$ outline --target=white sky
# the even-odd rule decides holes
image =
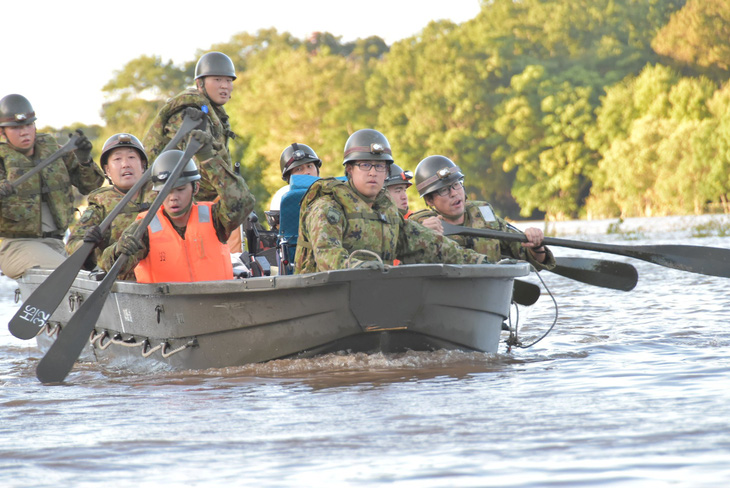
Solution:
[[[0,98],[13,92],[27,96],[36,111],[39,128],[48,125],[58,127],[76,122],[87,124],[102,124],[99,114],[104,98],[102,87],[129,61],[143,55],[158,55],[177,64],[194,59],[197,49],[207,49],[213,44],[228,41],[235,34],[242,32],[256,33],[259,29],[274,27],[280,32],[288,32],[301,39],[315,31],[330,32],[346,41],[378,35],[388,44],[418,33],[432,20],[447,19],[460,23],[475,17],[480,9],[479,0],[235,0],[208,2],[204,0],[122,0],[118,2],[103,0],[37,0],[33,1],[3,1],[0,7],[0,37],[4,41],[0,60]]]

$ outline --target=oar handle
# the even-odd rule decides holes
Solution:
[[[75,150],[76,148],[76,141],[83,135],[77,132],[72,135],[66,143],[47,158],[39,163],[29,171],[10,183],[15,188],[16,188],[24,183],[37,174],[42,170],[61,157]]]

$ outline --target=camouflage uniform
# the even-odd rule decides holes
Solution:
[[[244,180],[240,175],[235,174],[231,167],[219,156],[200,163],[201,180],[210,181],[218,191],[219,200],[214,203],[212,209],[212,221],[220,241],[225,243],[232,231],[242,224],[253,210],[255,201]],[[130,257],[120,273],[119,279],[134,280],[134,267],[147,256],[149,248],[149,236],[146,232],[140,240],[144,247],[135,255]],[[99,267],[108,271],[116,260],[116,246],[111,245],[105,249],[99,262]],[[123,234],[133,234],[139,226],[140,221],[135,221],[123,231]],[[178,229],[182,238],[184,239],[184,229]]]
[[[389,265],[396,259],[407,263],[430,262],[461,264],[478,264],[486,261],[486,256],[461,248],[453,242],[413,221],[403,219],[394,203],[385,190],[378,194],[371,209],[366,200],[348,183],[333,179],[322,179],[314,182],[302,200],[295,273],[305,273],[346,268],[345,262],[352,251],[364,249],[375,252]],[[364,254],[350,260],[351,268],[368,259]]]
[[[3,239],[3,245],[0,251],[0,261],[3,265],[3,272],[12,277],[19,277],[25,270],[8,270],[9,264],[3,255],[14,239],[24,239],[39,240],[50,237],[61,239],[73,218],[74,206],[74,195],[71,189],[72,184],[83,194],[87,194],[92,190],[97,188],[104,182],[104,177],[98,166],[94,164],[86,166],[79,164],[73,154],[69,154],[51,164],[29,180],[17,187],[16,193],[0,200],[0,235]],[[30,170],[39,162],[47,158],[58,149],[59,145],[54,137],[48,134],[37,133],[32,157],[29,157],[15,150],[8,143],[0,143],[0,179],[15,180]],[[44,233],[42,225],[42,202],[46,202],[57,230],[50,233]],[[27,264],[34,259],[31,257],[21,260]],[[52,246],[54,250],[58,247],[63,252],[62,241],[60,246]]]
[[[220,148],[217,155],[231,167],[233,167],[231,157],[228,148],[228,139],[236,137],[230,127],[229,118],[223,107],[214,104],[196,88],[189,88],[167,101],[153,121],[143,140],[143,144],[148,154],[149,162],[154,162],[164,147],[178,131],[184,118],[183,110],[188,107],[192,107],[202,110],[206,115],[207,122],[204,130],[213,136],[215,142],[220,143]],[[218,194],[212,183],[203,178],[200,184],[200,190],[196,197],[197,201],[213,201]],[[182,141],[177,148],[184,151],[186,143]]]
[[[530,262],[537,269],[552,269],[555,265],[555,260],[551,251],[545,247],[546,252],[545,261],[541,263],[535,260],[531,253],[518,242],[509,242],[480,237],[457,235],[450,235],[449,238],[455,241],[462,247],[487,255],[490,261],[495,262],[505,256]],[[467,201],[465,206],[464,221],[462,226],[478,229],[486,229],[507,232],[514,232],[503,219],[497,217],[492,208],[487,202],[477,201]],[[431,216],[440,216],[435,210],[427,209],[413,213],[409,218],[420,223]],[[485,213],[494,215],[494,220],[487,221],[480,208],[485,208]]]
[[[66,248],[67,253],[71,254],[81,246],[86,232],[94,226],[98,226],[126,195],[114,186],[106,186],[91,192],[88,197],[88,207],[78,220],[72,224]],[[93,254],[87,262],[87,268],[91,269],[96,265],[105,249],[117,242],[122,233],[136,218],[140,212],[147,210],[157,194],[152,189],[152,183],[148,182],[142,188],[137,197],[131,201],[127,205],[112,222],[110,227],[104,233],[102,242],[96,247]]]

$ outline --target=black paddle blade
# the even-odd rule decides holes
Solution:
[[[32,339],[37,335],[61,302],[77,276],[85,261],[94,248],[93,243],[84,243],[52,273],[46,279],[24,302],[8,324],[9,330],[13,336],[25,340]]]
[[[539,286],[522,280],[515,279],[513,289],[513,301],[519,305],[530,306],[537,302],[540,297],[541,291]]]
[[[101,313],[107,297],[113,285],[121,267],[127,259],[120,258],[95,290],[83,303],[60,332],[56,340],[51,346],[39,363],[36,369],[36,376],[42,383],[55,383],[63,381],[70,371],[87,343]]]
[[[543,243],[549,246],[555,246],[621,255],[643,260],[651,263],[679,270],[720,277],[730,277],[730,249],[701,246],[681,245],[643,245],[637,246],[609,244],[545,237]],[[485,229],[476,229],[458,226],[442,222],[445,235],[459,234],[477,236],[516,242],[526,242],[527,238],[521,234]]]
[[[572,257],[558,257],[556,260],[557,266],[550,271],[559,275],[578,281],[596,286],[625,291],[630,291],[635,287],[638,281],[638,273],[634,266],[627,263],[612,261]]]

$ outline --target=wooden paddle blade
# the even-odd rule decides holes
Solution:
[[[537,302],[540,297],[541,293],[540,287],[534,284],[521,280],[515,279],[513,289],[513,301],[519,305],[530,306]]]
[[[578,281],[595,286],[625,291],[630,291],[635,287],[638,281],[638,273],[635,267],[627,263],[612,261],[573,257],[556,257],[557,266],[550,272]]]
[[[85,243],[68,258],[27,298],[8,324],[9,331],[17,338],[25,340],[34,338],[49,319],[65,296],[86,260],[94,248],[94,243]]]

